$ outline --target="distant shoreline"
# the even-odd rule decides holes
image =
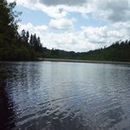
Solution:
[[[0,61],[0,63],[7,62],[40,62],[44,61],[57,62],[66,62],[81,63],[88,63],[103,64],[125,64],[130,65],[130,62],[120,61],[102,61],[98,60],[100,61],[96,60],[83,60],[69,59],[65,59],[51,58],[39,58],[36,60],[24,60],[26,61],[22,60],[16,61],[15,60],[11,61],[12,60],[6,61]]]
[[[130,66],[130,62],[114,61],[105,61],[91,60],[82,60],[68,59],[62,59],[48,58],[44,58],[38,61],[45,61],[58,62],[69,62],[82,63],[94,63],[107,64],[129,64]]]

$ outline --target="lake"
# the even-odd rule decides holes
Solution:
[[[130,65],[110,64],[101,64],[83,63],[49,62],[1,62],[0,67],[5,70],[6,79],[3,80],[0,84],[0,129],[2,130],[6,129],[19,130],[130,130]]]

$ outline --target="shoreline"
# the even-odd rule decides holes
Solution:
[[[28,60],[23,61],[25,60],[17,61],[10,61],[12,60],[6,61],[0,61],[0,63],[5,63],[3,62],[7,63],[10,62],[8,63],[13,62],[43,62],[41,61],[45,62],[43,61],[56,62],[65,62],[80,63],[88,63],[103,64],[123,64],[130,65],[130,62],[120,61],[104,61],[98,60],[100,61],[96,60],[83,60],[69,59],[65,59],[51,58],[39,58],[36,60],[32,60],[26,61]]]
[[[105,61],[91,60],[82,60],[68,59],[63,59],[49,58],[44,58],[41,60],[38,61],[44,61],[57,62],[68,62],[81,63],[93,63],[106,64],[126,64],[130,65],[130,62],[114,61]]]

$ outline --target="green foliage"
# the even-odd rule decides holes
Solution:
[[[117,42],[112,44],[112,45],[108,47],[103,49],[99,49],[94,51],[90,51],[86,53],[80,53],[78,54],[78,58],[82,59],[91,60],[99,60],[114,61],[130,61],[130,41],[126,40],[127,41],[117,41]]]
[[[42,48],[39,36],[37,39],[36,35],[31,35],[33,39],[33,43],[31,43],[29,42],[30,36],[28,31],[23,30],[20,36],[17,30],[17,27],[18,13],[14,11],[16,4],[15,2],[9,4],[5,1],[7,0],[0,0],[0,60],[20,60],[36,60],[40,55],[41,57]]]
[[[118,41],[115,43],[114,43],[110,46],[106,48],[102,49],[103,48],[99,49],[93,51],[77,53],[73,52],[68,52],[60,50],[56,50],[52,49],[53,50],[49,50],[45,48],[44,49],[44,56],[48,58],[56,58],[71,59],[88,60],[99,60],[103,61],[101,60],[108,61],[130,61],[130,41],[126,40],[127,41]]]

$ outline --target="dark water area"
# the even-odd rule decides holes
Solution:
[[[2,63],[1,61],[0,66],[0,130],[130,130],[130,65],[99,64],[85,63],[76,63],[54,62],[14,62]]]

